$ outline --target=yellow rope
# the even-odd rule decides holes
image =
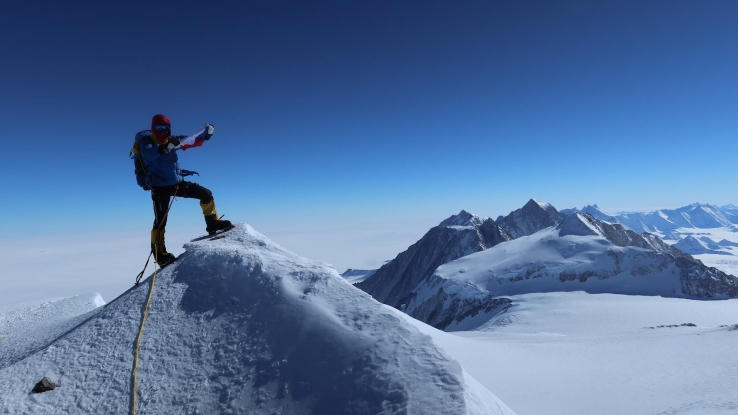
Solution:
[[[135,354],[133,368],[132,384],[131,407],[131,415],[136,415],[137,395],[137,379],[138,363],[140,351],[140,344],[146,319],[148,315],[149,307],[152,296],[157,275],[157,271],[156,262],[155,263],[155,268],[145,306],[139,330],[136,340]]]
[[[153,251],[155,260],[154,267],[154,273],[152,279],[141,322],[136,341],[135,353],[133,365],[131,404],[131,415],[136,415],[137,397],[137,380],[138,364],[140,352],[140,344],[146,319],[148,315],[149,307],[152,296],[157,275],[158,253],[158,241],[155,239]],[[176,197],[176,193],[178,189],[178,184],[175,187],[175,194],[170,202],[164,217],[162,220],[166,218]],[[162,227],[163,222],[160,222],[159,229]],[[138,279],[137,277],[136,286],[138,283]]]

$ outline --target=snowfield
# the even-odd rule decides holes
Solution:
[[[321,262],[307,260],[286,251],[247,225],[240,225],[220,239],[194,241],[185,245],[185,254],[158,274],[142,342],[138,376],[138,414],[510,414],[514,413],[462,369],[460,365],[392,309],[377,302],[342,279],[333,268]],[[59,314],[56,324],[40,315],[51,309],[29,307],[25,312],[15,309],[2,312],[2,328],[6,333],[0,343],[0,408],[1,414],[126,413],[130,411],[134,342],[152,278],[103,308],[97,295],[61,301],[56,307],[69,312]],[[47,377],[59,387],[43,394],[29,393],[41,377]],[[32,331],[41,332],[34,338],[25,337]],[[29,313],[39,314],[38,318],[23,317]]]
[[[475,331],[449,333],[442,332],[411,318],[406,319],[431,336],[472,375],[520,415],[559,415],[582,414],[615,415],[733,415],[738,413],[738,300],[708,301],[660,297],[570,292],[528,294],[512,296],[513,306]]]

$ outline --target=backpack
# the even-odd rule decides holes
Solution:
[[[140,140],[145,137],[149,136],[150,132],[147,130],[136,134],[133,146],[129,153],[129,157],[134,161],[134,170],[137,184],[146,191],[151,190],[151,186],[147,182],[146,178],[147,178],[146,170],[140,155]]]

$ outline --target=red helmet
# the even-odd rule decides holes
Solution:
[[[157,114],[152,118],[151,129],[154,136],[159,142],[164,143],[168,142],[169,138],[171,135],[171,123],[167,116],[161,114]]]

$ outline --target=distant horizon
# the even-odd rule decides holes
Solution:
[[[36,235],[29,233],[0,235],[0,251],[5,253],[0,259],[0,279],[6,295],[0,295],[0,305],[85,294],[91,292],[101,292],[105,301],[109,301],[130,286],[143,267],[148,251],[148,235],[145,231],[145,223],[137,229],[109,228],[92,233],[63,233]],[[236,223],[246,223],[276,243],[300,256],[329,263],[341,274],[349,269],[376,269],[422,238],[432,227],[463,210],[479,216],[495,219],[501,215],[489,216],[466,209],[460,209],[439,217],[412,217],[384,222],[341,219],[296,227],[295,223],[257,223],[235,220]],[[168,232],[170,251],[178,255],[183,252],[181,245],[204,234],[204,227],[192,224],[190,219],[175,216]],[[99,273],[102,268],[108,269],[104,276]],[[531,199],[527,199],[515,209],[522,207]],[[154,266],[150,264],[148,272],[152,272]],[[185,214],[191,218],[192,211]]]

